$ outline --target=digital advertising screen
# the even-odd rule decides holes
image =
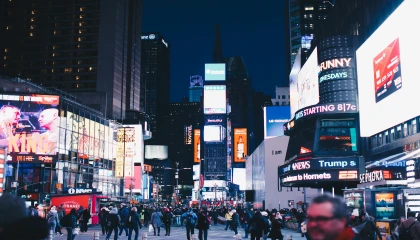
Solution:
[[[234,162],[244,162],[246,161],[245,157],[248,155],[247,148],[247,129],[245,128],[235,128],[234,131],[234,151],[233,155]]]
[[[200,129],[194,129],[194,163],[198,163],[202,162],[200,160],[201,156],[200,151],[201,147],[200,140]]]
[[[164,145],[145,145],[145,159],[162,159],[160,160],[168,159],[168,146]]]
[[[54,163],[57,159],[58,145],[60,132],[59,128],[60,120],[58,108],[59,106],[59,96],[51,95],[30,94],[28,95],[0,94],[0,148],[8,148],[8,162],[35,163]]]
[[[289,83],[290,99],[290,103],[291,119],[294,118],[295,112],[299,110],[298,107],[298,101],[299,97],[298,90],[298,75],[301,69],[301,49],[299,49],[295,59],[295,61],[291,70],[289,77]]]
[[[375,218],[378,219],[393,219],[395,214],[395,197],[393,192],[389,192],[385,193],[375,193],[375,210],[376,214]]]
[[[239,185],[239,190],[243,191],[246,190],[246,168],[233,168],[233,183]]]
[[[288,122],[290,119],[290,106],[271,106],[267,107],[264,107],[264,136],[265,140],[267,138],[279,136],[283,136],[284,134],[284,124]]]
[[[223,139],[223,135],[222,130],[223,132],[223,127],[220,125],[207,125],[205,126],[204,127],[204,141],[207,142],[221,142]]]
[[[224,63],[214,63],[210,64],[205,64],[205,81],[225,81],[226,79],[225,69],[226,67]]]
[[[420,81],[418,81],[418,65],[416,60],[419,55],[419,51],[412,46],[418,46],[418,40],[414,38],[410,30],[400,26],[407,26],[412,22],[408,16],[416,16],[416,11],[420,6],[420,1],[412,0],[405,0],[361,46],[356,52],[357,60],[358,91],[359,99],[360,125],[360,131],[361,137],[369,137],[384,130],[403,122],[420,115],[420,108],[414,106],[418,99],[418,90],[420,87]]]
[[[193,136],[193,126],[191,125],[185,125],[184,128],[184,144],[186,145],[190,145],[192,144]]]
[[[200,166],[202,165],[198,164],[197,165],[193,165],[193,180],[199,180],[200,176]]]
[[[298,96],[297,101],[297,107],[296,111],[305,107],[317,104],[319,101],[319,94],[318,73],[319,71],[317,55],[317,48],[315,48],[310,56],[298,74],[297,87],[297,92]]]
[[[226,86],[224,85],[207,85],[209,86],[204,86],[204,114],[226,114]]]

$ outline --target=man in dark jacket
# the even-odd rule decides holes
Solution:
[[[69,226],[65,226],[67,231],[67,240],[72,240],[74,239],[76,235],[73,234],[73,230],[78,227],[77,222],[77,216],[78,218],[77,210],[74,208],[72,208],[70,212],[71,220],[71,225]]]
[[[375,234],[376,232],[376,236],[379,240],[383,239],[379,230],[376,226],[375,222],[372,221],[369,216],[367,212],[362,212],[360,216],[360,220],[361,224],[355,227],[358,233],[359,240],[369,240],[374,239]]]
[[[129,211],[126,205],[122,203],[121,206],[121,210],[120,208],[119,214],[121,221],[121,223],[119,227],[120,233],[119,231],[119,236],[121,236],[124,230],[126,234],[127,237],[128,235],[128,229],[126,225],[125,224],[127,216],[128,218],[129,212]]]
[[[121,222],[120,217],[118,214],[118,209],[115,207],[110,210],[107,221],[108,232],[106,240],[110,240],[112,232],[116,233],[114,235],[114,240],[118,240],[118,227],[119,227]]]
[[[265,220],[260,211],[257,211],[250,220],[249,223],[248,231],[251,233],[251,240],[259,240],[263,235],[266,228]]]
[[[107,220],[109,212],[109,211],[106,207],[102,207],[102,208],[99,214],[98,213],[99,220],[102,230],[103,235],[105,235],[107,231]]]
[[[399,232],[400,237],[401,235],[401,231],[402,233],[403,229],[407,229],[410,228],[409,232],[410,234],[410,239],[415,240],[420,240],[420,222],[416,221],[416,220],[415,216],[416,212],[411,211],[408,213],[408,217],[407,220],[401,223],[398,230]]]
[[[134,240],[138,240],[139,227],[140,229],[142,228],[139,214],[137,213],[137,209],[136,207],[132,207],[130,212],[127,218],[126,223],[127,228],[128,226],[129,231],[128,236],[128,240],[131,240],[131,238],[133,230],[134,230],[135,234]]]
[[[88,228],[88,222],[91,217],[90,213],[90,209],[88,208],[84,209],[81,213],[81,215],[80,220],[81,218],[80,225],[80,231],[83,232],[87,232]]]
[[[235,209],[234,208],[231,212],[232,216],[231,225],[232,232],[233,230],[236,236],[238,234],[238,230],[237,229],[240,223],[239,220],[239,216]]]
[[[163,216],[163,222],[165,226],[165,232],[166,230],[165,236],[170,236],[171,226],[172,221],[173,217],[173,215],[168,208],[165,208]]]
[[[198,215],[198,218],[196,227],[199,231],[199,240],[207,240],[209,226],[210,224],[209,219],[209,215],[206,208],[202,207],[197,215]]]

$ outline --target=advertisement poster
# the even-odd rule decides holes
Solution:
[[[204,114],[226,114],[226,86],[224,85],[212,85],[208,86],[204,86]]]
[[[194,163],[199,163],[201,162],[200,159],[201,158],[200,153],[200,129],[194,129]]]
[[[247,129],[245,128],[235,128],[234,131],[234,162],[244,162],[246,161],[245,157],[248,155],[247,148]]]
[[[376,225],[379,231],[381,232],[382,240],[386,240],[386,237],[389,236],[390,236],[390,223],[388,222],[376,222]]]
[[[59,96],[34,94],[30,95],[14,95],[0,94],[0,147],[4,148],[8,148],[8,152],[12,159],[7,162],[15,162],[19,161],[29,163],[51,163],[57,159],[56,154],[58,150],[59,132],[59,123],[60,121],[58,109],[59,101]]]
[[[377,103],[402,88],[401,67],[400,52],[399,41],[398,37],[373,59],[374,71],[375,97]]]
[[[376,218],[379,219],[387,219],[394,218],[395,213],[394,200],[394,193],[376,193],[375,196],[375,200]]]
[[[296,111],[303,108],[313,105],[317,104],[319,101],[319,92],[318,73],[319,71],[317,55],[317,50],[316,47],[298,74],[297,88],[298,98],[297,102],[298,106]]]
[[[283,136],[284,134],[284,124],[288,122],[290,119],[290,106],[272,106],[270,107],[265,107],[264,110],[264,136],[265,140],[267,138],[279,136]]]
[[[226,78],[225,72],[225,68],[226,68],[224,63],[217,63],[215,64],[205,64],[205,81],[224,81]]]
[[[62,206],[65,211],[66,214],[70,213],[71,209],[74,208],[77,210],[82,206],[86,209],[90,206],[90,196],[88,195],[75,195],[71,196],[67,196],[53,197],[51,199],[51,205],[56,206]]]

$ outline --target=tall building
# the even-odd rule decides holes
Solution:
[[[165,132],[168,110],[170,94],[170,46],[166,40],[158,33],[143,33],[141,39],[142,39],[141,48],[141,93],[140,95],[141,109],[148,114],[150,121],[150,129],[152,133],[152,138],[148,144],[166,144],[167,137],[167,133]]]
[[[290,105],[290,91],[289,87],[277,86],[276,85],[275,92],[275,98],[271,100],[273,105],[280,106],[285,106]]]
[[[202,76],[198,75],[190,76],[189,98],[189,102],[200,102],[203,95],[203,80]]]
[[[323,28],[324,24],[322,23],[329,21],[330,9],[335,5],[331,1],[317,0],[289,0],[286,7],[287,11],[285,15],[289,17],[288,23],[289,23],[288,29],[289,43],[285,43],[289,46],[289,54],[290,66],[288,63],[289,69],[293,64],[299,48],[302,48],[302,66],[316,45],[317,44],[312,41],[318,38],[318,35],[322,35],[322,32],[327,30]]]
[[[78,97],[87,105],[104,113],[108,118],[117,119],[124,119],[126,110],[140,110],[140,56],[141,22],[142,0],[110,0],[60,1],[40,1],[18,0],[16,1],[2,1],[0,8],[0,48],[3,55],[0,59],[0,74],[12,77],[20,77],[42,85],[47,88],[55,88],[70,92]]]
[[[170,130],[168,134],[169,143],[168,148],[168,154],[171,161],[171,167],[179,170],[179,185],[193,185],[192,175],[192,171],[194,159],[194,129],[199,129],[201,118],[201,104],[198,102],[177,102],[175,103],[170,103],[169,108],[169,122],[168,126]]]

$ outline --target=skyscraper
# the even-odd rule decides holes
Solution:
[[[203,94],[203,80],[202,76],[198,75],[190,76],[189,98],[189,102],[200,102]]]
[[[1,65],[0,74],[12,77],[19,77],[30,80],[49,88],[55,88],[70,92],[80,98],[87,105],[102,112],[110,119],[124,118],[126,110],[140,110],[140,52],[142,0],[112,0],[55,1],[36,1],[22,0],[18,1],[1,1],[0,14],[0,49],[3,56],[0,60]]]
[[[142,39],[141,48],[141,93],[140,95],[141,109],[149,115],[152,138],[148,144],[162,144],[166,145],[167,137],[166,129],[167,125],[167,118],[170,94],[170,46],[166,40],[158,33],[143,33],[141,39]]]

